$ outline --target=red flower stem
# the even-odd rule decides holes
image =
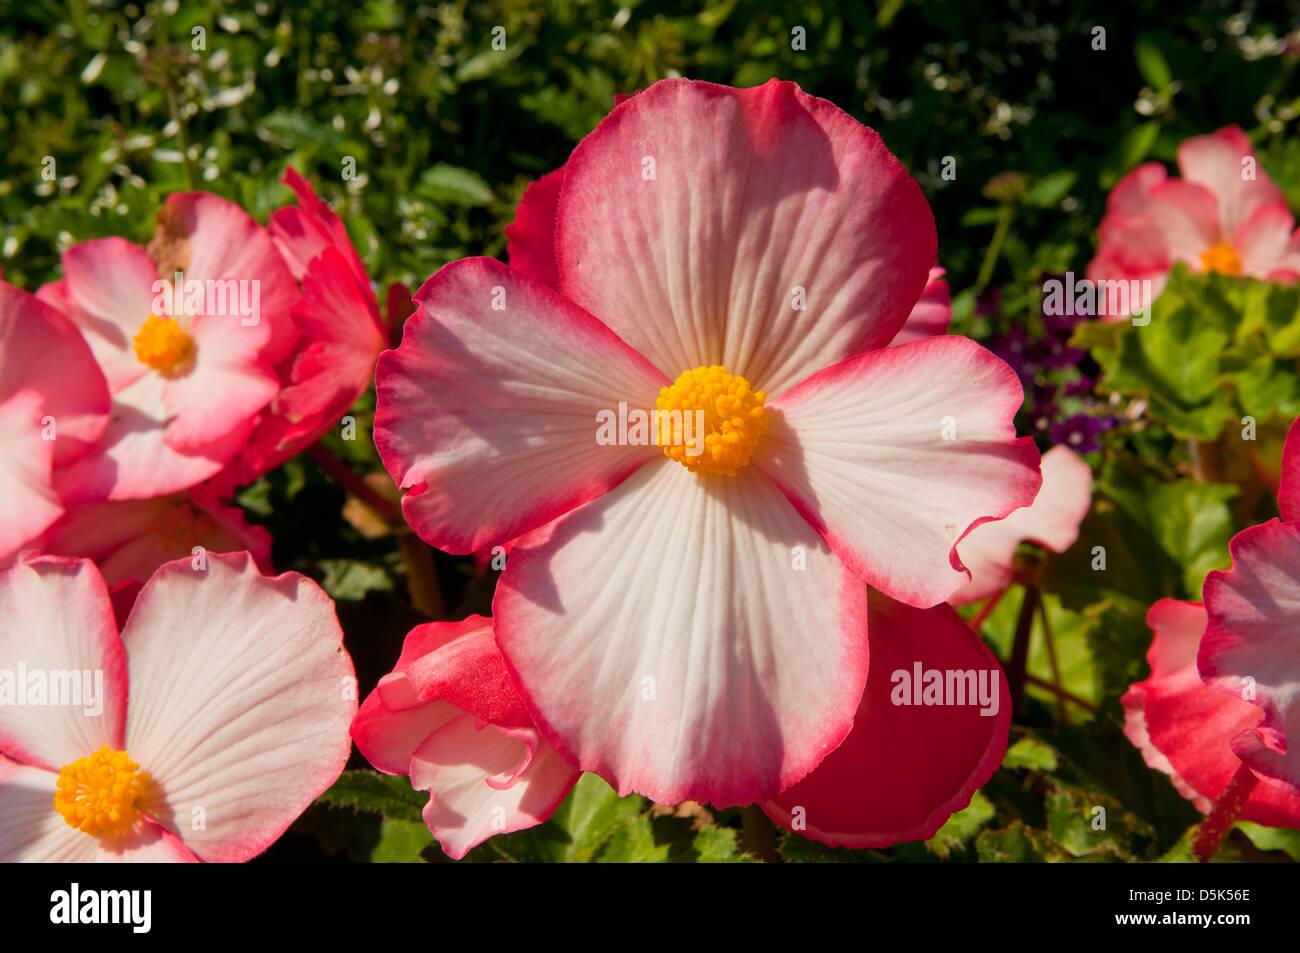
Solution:
[[[978,613],[971,621],[969,625],[972,630],[978,632],[981,627],[998,603],[1006,594],[1011,589],[1009,585],[991,596],[981,608]]]
[[[315,443],[306,452],[308,457],[314,462],[342,488],[373,510],[394,529],[404,527],[404,521],[399,507],[379,494],[321,443]]]
[[[1060,717],[1063,722],[1067,721],[1067,713],[1063,696],[1059,693],[1063,689],[1063,685],[1047,609],[1045,602],[1040,602],[1039,611],[1043,626],[1044,640],[1048,655],[1059,706]]]
[[[1030,673],[1025,674],[1026,683],[1042,688],[1054,694],[1060,699],[1067,701],[1092,714],[1096,714],[1096,707],[1082,698],[1057,685],[1053,684]]]
[[[1243,764],[1238,769],[1208,816],[1201,824],[1194,840],[1192,851],[1195,858],[1200,862],[1207,862],[1216,851],[1243,809],[1258,780],[1255,774]]]
[[[1027,664],[1034,617],[1040,601],[1040,595],[1036,586],[1026,585],[1023,599],[1016,627],[1011,656],[1008,666],[1008,683],[1013,703],[1013,711],[1021,710],[1024,699],[1024,690],[1027,673]]]

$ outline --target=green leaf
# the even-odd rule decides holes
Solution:
[[[571,862],[586,862],[592,860],[600,849],[610,840],[618,829],[641,813],[645,806],[645,799],[635,796],[620,798],[608,784],[596,775],[588,773],[582,776],[571,793],[553,815],[554,821],[567,832],[571,840],[564,853],[564,860]]]
[[[369,591],[391,591],[394,585],[387,572],[381,567],[356,560],[344,559],[322,559],[319,564],[326,574],[322,586],[330,596],[336,600],[361,600]]]
[[[1244,370],[1226,374],[1225,379],[1233,383],[1237,390],[1238,399],[1241,409],[1261,422],[1274,418],[1290,421],[1300,414],[1300,379],[1293,366],[1288,366],[1275,360],[1273,355],[1260,355]]]
[[[964,848],[995,815],[995,807],[981,792],[976,792],[967,807],[951,815],[934,835],[925,842],[927,849],[940,858],[946,859],[956,852]]]
[[[1118,181],[1120,177],[1144,160],[1156,143],[1160,128],[1159,122],[1153,120],[1142,124],[1132,129],[1123,137],[1113,153],[1106,161],[1099,177],[1099,183],[1103,189],[1109,189]]]
[[[1144,37],[1138,39],[1135,45],[1135,55],[1138,69],[1149,86],[1157,93],[1165,92],[1173,81],[1172,75],[1163,53],[1150,39]]]
[[[997,222],[1001,213],[999,209],[994,207],[975,207],[964,213],[960,220],[960,224],[968,227],[989,225]]]
[[[731,828],[712,825],[706,825],[696,832],[692,844],[698,863],[734,863],[753,862],[753,857],[740,851],[738,845],[737,831]]]
[[[794,832],[784,832],[781,837],[779,852],[783,859],[789,862],[816,863],[875,863],[889,860],[888,856],[876,850],[833,847]]]
[[[1155,537],[1169,556],[1183,568],[1184,589],[1190,593],[1199,593],[1205,576],[1211,569],[1226,569],[1230,564],[1228,543],[1234,533],[1233,515],[1228,503],[1237,497],[1239,490],[1235,485],[1198,482],[1190,479],[1170,484],[1156,485],[1150,489],[1147,504]]]
[[[352,770],[344,772],[336,782],[320,796],[319,800],[336,807],[351,807],[360,811],[380,814],[389,819],[423,823],[421,812],[428,799],[428,793],[412,790],[409,778],[402,776],[390,776],[367,770]]]
[[[1028,204],[1042,208],[1053,208],[1066,198],[1077,179],[1077,173],[1071,170],[1059,170],[1035,181],[1025,196],[1024,201]]]
[[[1101,693],[1115,697],[1123,694],[1131,684],[1142,679],[1146,673],[1145,655],[1152,641],[1152,633],[1146,622],[1146,614],[1150,603],[1115,594],[1100,603],[1089,607],[1085,613],[1088,619],[1087,640],[1101,684]]]
[[[491,204],[495,200],[495,195],[484,179],[475,171],[443,163],[439,163],[425,170],[415,188],[416,194],[433,201],[468,206],[483,206]]]
[[[1295,861],[1300,861],[1300,831],[1295,830],[1269,827],[1246,821],[1238,821],[1235,826],[1243,832],[1258,849],[1266,851],[1282,850]]]
[[[977,853],[981,862],[994,863],[1050,862],[1067,859],[1059,848],[1053,844],[1045,832],[1030,828],[1021,821],[1015,820],[1006,828],[998,830],[985,830],[978,835],[975,844]]]
[[[1118,333],[1116,351],[1098,345],[1092,353],[1105,372],[1100,388],[1146,398],[1151,416],[1165,423],[1176,436],[1208,440],[1216,438],[1226,423],[1234,418],[1229,392],[1220,378],[1220,356],[1232,335],[1219,325],[1214,312],[1165,292],[1156,304],[1148,326],[1128,326]]]
[[[668,847],[661,849],[655,842],[649,817],[645,813],[647,802],[638,795],[620,799],[609,785],[594,774],[584,774],[545,824],[526,830],[492,838],[471,853],[467,859],[478,861],[503,859],[518,862],[548,862],[587,863],[604,859],[606,850],[615,856],[643,861],[662,861],[668,859]]]
[[[1010,769],[1024,768],[1051,772],[1056,770],[1058,762],[1056,752],[1051,746],[1032,736],[1027,736],[1009,747],[1002,761],[1002,767]]]
[[[424,822],[386,818],[381,823],[380,839],[370,854],[370,861],[374,863],[424,863],[420,853],[433,844],[433,836]]]
[[[628,818],[614,829],[613,833],[593,858],[598,863],[664,863],[670,859],[671,845],[666,842],[660,843],[656,841],[654,829],[648,816],[643,814]]]
[[[1156,838],[1154,828],[1128,812],[1114,798],[1096,791],[1059,783],[1045,799],[1048,821],[1047,831],[1052,840],[1076,858],[1089,857],[1131,859]]]
[[[1222,279],[1226,292],[1239,303],[1241,318],[1237,332],[1237,339],[1243,342],[1253,336],[1261,336],[1266,344],[1262,350],[1277,357],[1300,355],[1300,285],[1287,285],[1250,279]]]

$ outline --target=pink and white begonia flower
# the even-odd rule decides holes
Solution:
[[[1246,135],[1238,126],[1227,126],[1214,133],[1187,139],[1178,147],[1179,178],[1170,178],[1161,162],[1144,163],[1125,176],[1111,191],[1100,227],[1099,250],[1086,271],[1090,281],[1116,281],[1151,282],[1151,299],[1139,294],[1127,313],[1106,313],[1099,302],[1097,315],[1104,320],[1122,320],[1160,296],[1174,263],[1184,262],[1192,272],[1217,272],[1290,283],[1300,279],[1300,234],[1282,191],[1260,166]]]
[[[776,823],[833,846],[876,847],[931,837],[951,814],[967,806],[973,793],[993,775],[1006,752],[1012,707],[1008,685],[996,658],[949,605],[915,609],[874,592],[870,596],[868,631],[871,667],[851,733],[813,772],[762,806]]]
[[[52,482],[55,468],[68,465],[89,452],[107,425],[110,402],[107,384],[81,334],[60,312],[35,297],[0,280],[0,567],[60,517],[64,509]]]
[[[82,332],[108,380],[113,399],[111,418],[99,443],[89,455],[58,472],[55,483],[67,501],[143,499],[184,490],[216,474],[244,446],[260,410],[275,396],[279,385],[271,368],[291,349],[296,332],[288,314],[298,295],[297,287],[265,229],[235,205],[215,195],[197,192],[171,195],[160,210],[157,231],[147,249],[119,237],[84,241],[63,255],[64,279],[41,288],[39,295],[62,310]]]
[[[301,283],[302,295],[290,313],[300,336],[294,349],[276,368],[281,390],[259,416],[258,424],[235,460],[213,481],[222,491],[251,482],[312,444],[337,423],[372,382],[377,355],[387,346],[386,331],[368,274],[339,217],[313,191],[309,183],[294,168],[287,169],[283,182],[295,191],[299,205],[273,211],[267,230],[295,280]]]
[[[459,622],[435,622],[418,626],[409,632],[394,671],[383,677],[359,709],[351,731],[358,748],[381,772],[409,776],[415,789],[431,792],[422,816],[446,853],[455,860],[489,837],[530,827],[546,820],[581,775],[541,738],[504,664],[494,639],[491,620],[476,615]]]
[[[664,804],[696,799],[722,806],[767,798],[803,777],[847,736],[867,677],[866,582],[914,606],[941,603],[969,578],[953,548],[972,526],[1030,504],[1040,484],[1037,449],[1012,426],[1024,394],[1012,369],[962,336],[939,336],[890,348],[926,285],[937,247],[933,220],[920,189],[875,134],[832,105],[779,80],[749,90],[667,79],[622,102],[576,147],[559,181],[553,244],[558,286],[486,258],[449,264],[421,288],[400,348],[380,356],[375,441],[387,469],[406,491],[402,510],[415,531],[435,547],[462,554],[515,539],[492,607],[498,645],[544,739],[579,767]],[[696,445],[651,445],[643,428],[614,435],[601,422],[630,409],[699,412],[705,423]]]
[[[196,571],[186,559],[164,565],[142,588],[120,635],[105,583],[91,561],[26,554],[0,576],[0,805],[0,861],[245,861],[264,851],[341,772],[351,751],[347,728],[356,711],[355,678],[330,598],[314,583],[296,573],[264,578],[247,554],[209,556],[206,570]]]
[[[1092,470],[1083,459],[1065,445],[1057,445],[1043,454],[1041,463],[1042,485],[1032,505],[1015,511],[1004,519],[976,526],[958,546],[958,555],[973,577],[948,600],[953,606],[974,602],[997,594],[1015,581],[1015,556],[1020,543],[1029,541],[1057,553],[1066,551],[1077,539],[1081,522],[1091,506]]]
[[[1202,604],[1163,598],[1152,606],[1146,618],[1155,635],[1147,657],[1152,672],[1148,678],[1131,686],[1122,699],[1126,715],[1124,732],[1150,767],[1169,775],[1176,789],[1203,813],[1209,813],[1243,764],[1234,751],[1234,737],[1255,730],[1261,719],[1260,707],[1233,694],[1214,690],[1203,680],[1196,661],[1208,618]],[[1300,797],[1281,784],[1261,783],[1254,785],[1239,816],[1245,820],[1270,826],[1300,827]]]
[[[222,505],[213,489],[202,484],[187,491],[146,500],[102,501],[69,505],[64,515],[46,531],[37,547],[45,554],[93,559],[110,589],[126,581],[144,582],[164,563],[195,555],[196,546],[213,553],[249,551],[262,572],[270,572],[271,537],[264,528],[248,523],[241,508]]]

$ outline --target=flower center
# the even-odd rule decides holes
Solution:
[[[1232,276],[1240,276],[1242,269],[1241,262],[1237,254],[1230,244],[1223,242],[1218,242],[1209,249],[1201,254],[1201,264],[1205,271],[1213,271]]]
[[[672,385],[661,389],[656,405],[660,412],[658,440],[664,445],[664,453],[694,473],[711,473],[734,476],[737,469],[747,464],[768,424],[769,415],[764,406],[766,395],[761,391],[754,391],[745,377],[729,374],[724,366],[699,366],[683,372]],[[694,424],[702,419],[702,427],[697,431]]]
[[[103,744],[98,750],[61,768],[54,797],[54,808],[70,826],[91,835],[103,837],[121,835],[131,828],[137,818],[136,801],[142,796],[149,781],[149,774],[139,771],[139,765],[132,761],[125,751],[117,751]]]
[[[192,352],[192,341],[176,320],[150,315],[133,340],[134,351],[139,361],[154,369],[165,373],[175,370],[189,358]]]

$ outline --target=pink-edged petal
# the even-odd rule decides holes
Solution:
[[[1248,138],[1239,127],[1231,126],[1219,130],[1213,134],[1193,137],[1182,142],[1178,149],[1178,166],[1185,180],[1205,187],[1216,197],[1217,215],[1223,235],[1230,236],[1261,207],[1267,205],[1286,205],[1285,195],[1258,164]]]
[[[141,807],[206,861],[243,861],[261,852],[341,773],[351,748],[347,729],[357,710],[354,673],[330,599],[315,583],[293,572],[272,578],[262,576],[247,555],[208,555],[207,570],[193,570],[188,559],[169,563],[157,572],[139,594],[122,636],[130,664],[131,700],[126,723],[126,749],[154,781],[153,793]]]
[[[1264,279],[1293,283],[1300,279],[1300,230],[1295,230],[1295,221],[1288,207],[1284,204],[1262,205],[1239,227],[1231,243],[1241,262],[1242,274]]]
[[[1259,722],[1260,709],[1244,701],[1208,689],[1197,674],[1195,655],[1208,618],[1202,605],[1164,598],[1153,605],[1146,618],[1155,635],[1147,656],[1151,669],[1150,678],[1131,686],[1122,699],[1126,714],[1125,735],[1139,748],[1148,766],[1169,775],[1176,789],[1203,813],[1208,813],[1242,764],[1232,752],[1231,738]],[[1266,781],[1255,786],[1241,814],[1244,819],[1273,826],[1300,826],[1300,798],[1288,793],[1283,786]]]
[[[964,337],[942,336],[866,353],[820,372],[770,405],[772,422],[751,462],[774,478],[794,504],[857,575],[892,597],[923,608],[944,601],[970,578],[957,560],[955,546],[976,523],[1004,517],[1033,500],[1040,486],[1039,455],[1030,437],[1016,439],[1013,420],[1024,396],[1018,377],[1004,362]]]
[[[1265,714],[1258,726],[1233,739],[1233,751],[1258,775],[1281,782],[1300,795],[1300,524],[1273,521],[1238,532],[1229,545],[1233,563],[1229,570],[1208,573],[1203,592],[1209,622],[1198,653],[1198,669],[1207,686],[1220,693],[1249,701]]]
[[[0,402],[0,561],[7,559],[46,530],[64,511],[51,482],[54,442],[43,438],[41,421],[44,415],[44,402],[41,395],[33,391],[22,391]]]
[[[944,278],[945,270],[937,265],[930,270],[928,281],[922,294],[903,327],[891,342],[893,346],[928,337],[946,334],[951,320],[951,297],[947,282]]]
[[[1091,504],[1092,471],[1088,464],[1067,446],[1052,447],[1041,458],[1042,485],[1032,505],[1016,510],[1004,519],[981,524],[972,529],[958,547],[958,557],[971,574],[972,579],[948,600],[953,606],[984,599],[1003,589],[1013,581],[1016,550],[1021,542],[1029,541],[1058,553],[1067,550],[1077,539],[1079,527]]]
[[[20,762],[53,771],[95,751],[103,743],[120,750],[128,688],[125,660],[107,588],[90,561],[26,555],[0,574],[0,699],[0,752]],[[42,701],[32,694],[39,683],[45,685]],[[21,678],[26,682],[26,692],[17,684]]]
[[[532,727],[532,722],[497,648],[491,618],[473,615],[459,622],[435,622],[415,627],[408,635],[394,671],[379,681],[378,691],[388,708],[395,711],[412,708],[436,700],[445,701],[483,721],[510,728]]]
[[[124,837],[109,840],[88,835],[71,827],[53,808],[57,773],[16,763],[0,756],[0,863],[31,862],[91,863],[95,862],[122,863],[197,862],[196,858],[176,836],[143,818],[135,829]]]
[[[82,332],[113,392],[118,392],[147,372],[148,368],[136,358],[132,342],[146,320],[155,312],[155,283],[160,280],[155,265],[146,250],[120,237],[109,237],[82,242],[69,249],[62,257],[64,280],[56,285],[42,288],[39,295],[57,306],[62,305],[66,315]]]
[[[1278,493],[1278,501],[1281,518],[1286,522],[1300,520],[1300,418],[1290,426],[1284,444]]]
[[[423,818],[447,854],[454,859],[462,859],[470,849],[494,835],[525,829],[547,820],[581,775],[531,729],[502,729],[492,724],[477,727],[473,715],[461,714],[431,734],[415,753],[411,763],[411,779],[414,789],[429,791],[432,796],[423,811]]]
[[[924,288],[937,245],[932,215],[918,185],[889,152],[878,135],[826,101],[809,96],[792,83],[773,80],[757,88],[737,89],[681,79],[662,80],[618,106],[577,147],[566,165],[558,206],[556,253],[563,292],[610,327],[670,378],[696,366],[719,364],[775,397],[817,370],[867,348],[883,347],[898,333]]]
[[[562,167],[529,184],[522,196],[513,223],[504,230],[507,240],[507,257],[511,267],[524,272],[558,289],[560,283],[555,251],[556,221],[559,196],[566,168]]]
[[[114,396],[111,417],[100,442],[89,455],[54,473],[54,485],[65,502],[141,499],[169,494],[189,488],[215,475],[236,455],[254,426],[254,418],[246,418],[239,426],[210,443],[183,452],[166,441],[166,427],[172,415],[164,397],[167,380],[150,372]]]
[[[85,454],[99,438],[107,422],[110,400],[107,384],[84,337],[66,316],[40,299],[0,281],[0,404],[19,391],[29,391],[41,394],[44,414],[54,419],[55,433],[53,464],[61,466]]]
[[[1174,690],[1157,693],[1161,703],[1171,698],[1177,703],[1180,689],[1191,692],[1193,698],[1203,703],[1213,703],[1219,711],[1235,712],[1239,706],[1205,688],[1195,673],[1196,651],[1207,620],[1201,604],[1162,598],[1148,611],[1147,622],[1155,634],[1147,658],[1152,673],[1145,681],[1132,684],[1121,700],[1125,711],[1125,735],[1139,750],[1148,766],[1168,775],[1178,791],[1204,813],[1212,807],[1212,799],[1199,791],[1180,775],[1164,751],[1153,742],[1147,723],[1148,687],[1174,685]],[[1178,724],[1176,719],[1160,717],[1160,741],[1178,754],[1181,763],[1192,766],[1193,772],[1204,785],[1207,769],[1222,782],[1216,790],[1211,783],[1211,795],[1223,790],[1235,769],[1225,738],[1218,738],[1217,750],[1213,738],[1208,746],[1194,738],[1191,746],[1184,737],[1167,729]],[[1188,670],[1192,673],[1194,684],[1185,677]]]
[[[866,676],[865,587],[841,565],[770,480],[750,467],[731,478],[702,478],[666,459],[641,469],[608,495],[515,542],[493,600],[498,643],[544,737],[571,761],[606,778],[622,794],[635,790],[663,804],[697,799],[724,806],[763,798],[803,776],[846,735]]]
[[[631,409],[653,410],[659,389],[669,382],[601,323],[539,281],[489,259],[465,259],[444,267],[415,295],[421,309],[407,321],[401,348],[381,354],[377,375],[376,446],[390,474],[406,490],[402,510],[413,528],[432,546],[464,554],[518,536],[609,490],[661,450],[655,446],[602,446],[597,439],[601,412],[617,414],[622,401]]]
[[[288,167],[281,181],[293,190],[300,206],[277,209],[271,215],[267,230],[295,280],[301,281],[308,271],[311,261],[328,249],[333,249],[343,260],[348,273],[353,277],[358,289],[370,290],[370,280],[364,265],[351,242],[341,219],[317,196],[309,183],[293,167]]]
[[[257,359],[257,348],[236,316],[201,316],[193,324],[192,333],[196,355],[193,368],[187,374],[166,380],[162,393],[163,404],[172,416],[166,426],[165,439],[169,446],[183,453],[190,453],[207,446],[233,432],[248,432],[252,418],[271,401],[281,386],[272,369]]]
[[[833,846],[874,847],[931,837],[952,813],[966,806],[975,790],[992,776],[1006,751],[1012,706],[1005,676],[991,652],[948,605],[916,610],[873,592],[868,619],[871,668],[851,733],[812,773],[762,806],[776,822]],[[945,687],[944,704],[922,704],[928,671],[938,671]],[[912,683],[920,663],[921,685]]]
[[[374,293],[361,290],[350,275],[344,257],[331,247],[311,262],[303,280],[303,297],[292,313],[306,343],[293,364],[293,384],[278,397],[275,409],[296,421],[318,416],[322,420],[322,430],[334,425],[372,381],[377,356],[387,346]]]
[[[462,713],[453,706],[445,702],[436,701],[415,707],[392,710],[385,705],[381,693],[377,690],[367,696],[360,706],[351,728],[351,735],[359,751],[377,770],[392,775],[410,775],[411,760],[415,752],[434,731]]]
[[[1131,213],[1141,211],[1149,201],[1151,190],[1166,181],[1168,176],[1164,166],[1157,162],[1148,162],[1140,165],[1120,179],[1107,197],[1107,213]]]
[[[222,505],[210,488],[200,485],[189,492],[144,500],[76,504],[44,535],[40,549],[50,554],[87,557],[96,561],[110,588],[129,580],[145,582],[162,563],[192,556],[195,547],[219,553],[249,550],[261,569],[269,572],[271,538],[264,528],[246,522],[242,509]]]
[[[186,283],[235,280],[244,283],[240,287],[240,308],[228,305],[227,310],[236,310],[239,336],[258,341],[254,346],[267,366],[274,366],[289,353],[298,334],[289,313],[299,294],[296,282],[266,230],[236,204],[209,192],[190,192],[170,195],[159,213],[157,233],[150,247],[159,269],[170,280],[177,265],[183,272]],[[249,304],[246,314],[242,305]]]

